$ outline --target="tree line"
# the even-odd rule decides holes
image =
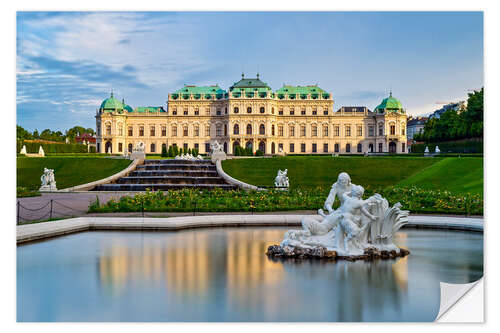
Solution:
[[[481,89],[468,94],[467,106],[465,110],[455,110],[451,109],[441,114],[440,118],[432,118],[427,121],[422,132],[414,135],[414,140],[418,141],[433,142],[447,141],[474,138],[483,138],[483,101],[484,87]]]
[[[75,137],[81,135],[85,134],[95,135],[95,131],[91,128],[86,128],[79,126],[75,126],[72,128],[65,131],[64,133],[60,131],[53,131],[49,129],[45,129],[40,133],[36,129],[32,132],[29,131],[18,125],[17,124],[17,129],[16,136],[18,140],[33,140],[40,139],[50,141],[61,142],[65,142],[67,137],[71,143],[75,142]]]

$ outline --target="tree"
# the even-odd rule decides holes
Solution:
[[[26,130],[22,127],[18,125],[17,124],[16,131],[16,135],[17,139],[23,140],[28,139],[33,139],[33,135],[28,131]]]
[[[163,157],[167,157],[167,151],[166,144],[164,144],[162,145],[162,149],[161,156]]]

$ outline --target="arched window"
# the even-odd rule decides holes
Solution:
[[[247,113],[252,113],[252,108],[250,107],[247,108]]]
[[[248,124],[246,130],[246,134],[247,134],[251,135],[252,133],[252,128],[251,124]]]
[[[111,135],[111,126],[112,125],[108,124],[106,126],[106,135]]]
[[[339,151],[339,145],[337,142],[334,146],[334,150],[337,154]]]
[[[314,137],[318,136],[317,135],[317,127],[316,125],[312,125],[311,130],[311,135]]]
[[[151,152],[155,152],[155,145],[153,142],[150,146],[150,150]]]
[[[271,128],[272,129],[271,134],[273,137],[275,134],[275,127],[273,124]]]
[[[227,136],[227,124],[224,124],[224,136]]]
[[[265,108],[264,107],[260,107],[260,113],[265,113]]]
[[[271,112],[273,115],[274,113],[274,107],[272,107]]]
[[[194,136],[197,137],[199,136],[199,127],[200,126],[196,125],[194,127]]]
[[[133,128],[134,127],[130,126],[128,128],[128,136],[133,136]]]
[[[350,153],[351,148],[350,144],[346,144],[346,152],[349,153]]]
[[[360,142],[357,146],[357,152],[360,153],[362,152],[362,145]]]
[[[128,145],[128,152],[131,153],[133,148],[133,146],[130,142]]]
[[[233,130],[233,134],[235,135],[239,135],[239,125],[237,124],[235,124]]]
[[[265,135],[265,125],[263,124],[262,123],[259,127],[259,134],[261,135]]]
[[[235,114],[239,113],[239,108],[238,107],[234,107],[234,112]]]
[[[172,135],[173,137],[177,136],[177,126],[173,125],[172,128]]]
[[[188,126],[183,126],[183,136],[188,136]]]
[[[323,128],[323,137],[328,137],[329,135],[329,129],[328,125],[324,125]]]
[[[379,134],[377,135],[381,136],[384,135],[384,125],[383,123],[379,123]]]
[[[390,133],[391,135],[395,135],[395,125],[390,125]]]
[[[290,137],[294,137],[295,135],[295,127],[294,125],[290,125],[289,128],[289,135]]]
[[[216,127],[216,135],[217,137],[221,137],[222,135],[222,126],[221,124],[217,124]]]

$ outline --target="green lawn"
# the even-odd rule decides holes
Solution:
[[[17,157],[17,187],[25,187],[29,189],[38,189],[41,183],[40,178],[43,173],[44,166],[54,170],[57,188],[61,189],[82,184],[101,179],[116,173],[127,167],[131,162],[130,160],[105,158],[99,157],[43,157],[45,158],[29,157]]]
[[[362,185],[367,189],[381,189],[398,183],[409,176],[415,174],[439,161],[437,158],[390,157],[342,157],[320,156],[291,156],[287,157],[266,158],[232,159],[223,161],[223,168],[225,172],[235,178],[254,185],[265,186],[273,186],[278,169],[287,169],[291,187],[300,187],[331,186],[336,180],[339,173],[344,171],[349,173],[353,183]]]
[[[425,189],[442,190],[446,190],[457,193],[464,193],[483,194],[483,158],[445,158],[418,173],[400,182],[399,185],[405,186],[414,185]]]

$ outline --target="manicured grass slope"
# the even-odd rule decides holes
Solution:
[[[124,169],[130,164],[130,160],[93,157],[46,157],[42,158],[22,157],[17,157],[17,186],[39,189],[40,185],[40,178],[43,173],[44,166],[54,170],[57,188],[61,189],[90,182],[101,179],[116,173]]]
[[[398,184],[404,186],[414,185],[425,189],[444,190],[459,193],[464,193],[483,194],[483,158],[445,158],[418,173],[411,176]]]
[[[336,180],[339,173],[344,171],[350,174],[353,183],[362,185],[367,189],[381,189],[396,184],[406,178],[439,161],[438,159],[432,158],[390,157],[360,157],[298,156],[290,156],[288,157],[266,158],[234,159],[223,161],[223,168],[225,172],[235,178],[254,185],[267,186],[273,186],[278,169],[287,169],[291,187],[300,187],[331,186]]]

